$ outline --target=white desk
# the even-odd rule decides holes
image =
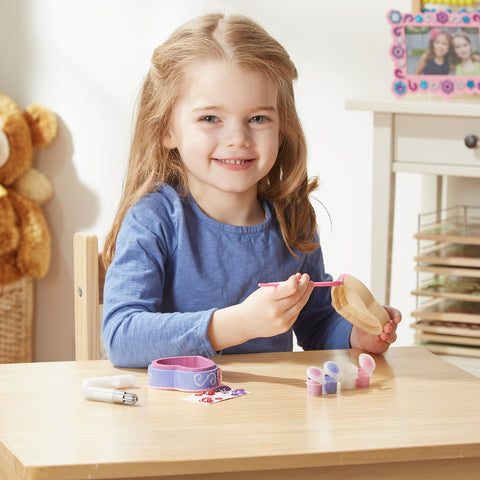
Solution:
[[[442,188],[442,176],[480,177],[480,147],[470,149],[465,146],[464,140],[467,135],[473,134],[480,138],[480,98],[476,96],[455,97],[450,99],[434,98],[419,95],[398,99],[391,94],[385,94],[346,100],[346,109],[374,111],[373,164],[372,259],[371,285],[376,297],[383,303],[388,304],[390,300],[391,270],[395,193],[395,176],[397,172],[405,172],[434,175],[433,194],[436,198],[436,208],[441,208]]]

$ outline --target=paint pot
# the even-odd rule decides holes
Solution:
[[[356,381],[358,376],[358,368],[353,364],[349,362],[347,363],[341,364],[340,368],[341,372],[340,376],[342,388],[344,390],[350,390],[355,389],[356,385]]]
[[[322,395],[322,386],[324,383],[324,372],[319,368],[314,366],[310,366],[312,367],[307,368],[307,379],[306,383],[307,387],[307,395],[316,396]]]
[[[325,375],[325,382],[323,386],[323,394],[333,394],[337,393],[337,380],[332,377],[328,375]]]
[[[308,378],[306,382],[307,388],[307,395],[312,396],[321,396],[322,394],[322,384],[310,378]]]
[[[367,354],[363,353],[359,355],[359,363],[361,368],[358,371],[358,377],[356,381],[356,387],[360,388],[364,388],[369,387],[370,383],[370,378],[375,370],[376,366],[374,358]]]
[[[335,393],[340,394],[341,388],[341,383],[340,379],[341,373],[340,367],[333,361],[325,361],[324,364],[325,378],[325,382],[323,388],[323,394],[333,394]]]

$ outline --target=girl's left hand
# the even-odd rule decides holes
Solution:
[[[360,348],[370,352],[380,354],[385,352],[391,344],[395,342],[397,338],[396,329],[402,318],[400,311],[390,306],[384,306],[391,320],[384,325],[382,333],[375,335],[370,334],[362,330],[355,326],[353,326],[350,337],[350,343],[353,348]]]

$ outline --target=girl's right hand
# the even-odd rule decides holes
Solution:
[[[219,351],[226,348],[243,343],[251,339],[261,337],[271,337],[288,331],[293,324],[312,293],[314,286],[308,275],[298,273],[276,287],[261,287],[245,299],[242,303],[217,310],[212,315],[208,329],[207,335],[214,350]]]
[[[298,273],[275,287],[261,287],[244,300],[239,306],[242,311],[245,322],[245,328],[248,329],[248,334],[251,338],[264,337],[271,337],[288,331],[292,326],[296,320],[300,312],[307,302],[314,288],[313,283],[310,279],[308,274],[302,274]]]

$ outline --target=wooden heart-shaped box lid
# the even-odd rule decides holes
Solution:
[[[343,281],[342,285],[336,287],[332,287],[331,292],[333,305],[337,312],[357,327],[371,334],[377,335],[381,333],[383,329],[383,325],[390,320],[389,316],[385,309],[375,299],[373,295],[367,287],[359,280],[351,275],[344,274],[338,278]]]

